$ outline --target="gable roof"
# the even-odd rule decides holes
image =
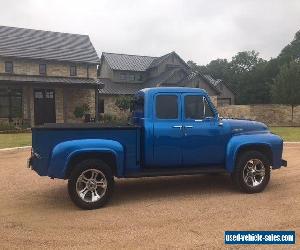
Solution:
[[[46,31],[30,29],[0,26],[0,56],[9,57],[13,57],[34,59],[52,60],[74,62],[80,62],[94,64],[99,64],[99,58],[90,40],[89,36],[83,35],[65,33]]]
[[[146,71],[150,65],[156,57],[145,56],[133,55],[122,54],[110,53],[103,52],[102,55],[106,60],[110,67],[114,70],[138,71]]]
[[[160,57],[153,57],[147,56],[133,55],[123,54],[111,53],[103,52],[102,55],[106,60],[111,69],[115,70],[134,71],[146,71],[146,70],[157,66],[170,56],[173,55],[177,56],[187,68],[189,68],[185,61],[180,58],[177,53],[173,51],[173,52],[167,54]]]
[[[177,57],[182,63],[182,64],[186,66],[186,68],[190,68],[189,67],[183,59],[174,51],[172,52],[171,52],[160,57],[155,58],[149,67],[150,68],[156,67],[157,66],[165,60],[170,56],[173,55]]]

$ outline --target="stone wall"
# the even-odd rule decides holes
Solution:
[[[247,119],[255,120],[263,122],[271,126],[300,126],[300,105],[295,107],[294,106],[293,122],[292,119],[292,107],[287,105],[269,104],[261,104],[259,105],[233,105],[218,107],[219,114],[223,117],[227,117]]]
[[[129,111],[125,112],[120,110],[115,104],[116,100],[119,97],[116,95],[103,95],[98,98],[104,100],[104,114],[109,114],[114,116],[118,119],[126,119],[130,114],[130,112]]]
[[[47,76],[56,77],[70,77],[70,67],[71,63],[55,62],[48,62],[37,60],[30,60],[18,59],[14,60],[10,59],[0,58],[0,73],[5,73],[5,61],[13,61],[13,75],[24,75],[39,76],[39,64],[46,64]],[[95,65],[79,64],[75,64],[77,69],[77,78],[97,78],[97,66]]]
[[[84,118],[76,118],[74,115],[74,111],[76,107],[81,106],[84,104],[88,105],[89,109],[89,113],[93,119],[95,116],[95,90],[93,89],[89,89],[69,88],[65,88],[61,91],[65,93],[60,97],[63,98],[63,104],[59,104],[60,100],[56,98],[57,107],[59,106],[63,107],[64,104],[64,122],[71,123],[75,123],[82,122]]]

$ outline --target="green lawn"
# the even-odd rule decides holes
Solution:
[[[12,134],[0,134],[0,149],[3,148],[16,147],[27,146],[31,145],[31,133],[16,133]],[[285,141],[294,141],[292,142],[299,141],[300,143],[300,127],[272,127],[270,128],[273,133],[277,134],[282,137]]]
[[[289,141],[296,142],[296,141],[300,142],[300,127],[272,127],[270,128],[272,132],[280,136],[285,140],[283,141]]]
[[[31,133],[15,133],[13,134],[0,134],[0,149],[2,148],[19,147],[23,146],[27,146],[31,145]]]

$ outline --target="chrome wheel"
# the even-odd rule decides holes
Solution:
[[[252,188],[253,187],[255,187],[261,184],[263,181],[265,177],[265,167],[262,161],[258,159],[250,159],[245,165],[243,171],[243,177],[245,184]]]
[[[83,201],[88,202],[96,202],[100,200],[105,194],[107,190],[107,180],[103,172],[97,169],[88,169],[81,173],[76,182],[76,191],[78,195]]]

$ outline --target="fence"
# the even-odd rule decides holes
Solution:
[[[263,122],[270,126],[300,126],[300,105],[294,107],[292,113],[292,107],[287,105],[267,104],[260,104],[258,105],[233,105],[218,107],[218,109],[220,116],[225,117],[238,118],[255,120]]]

